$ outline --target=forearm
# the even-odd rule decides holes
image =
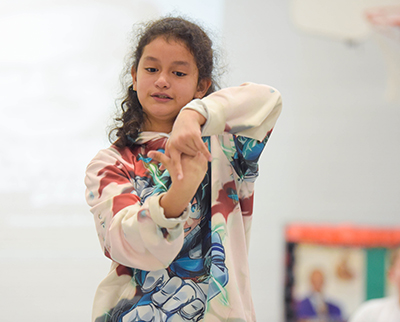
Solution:
[[[124,161],[111,148],[103,151],[88,165],[85,181],[87,188],[86,194],[87,202],[92,206],[91,210],[93,214],[100,243],[106,255],[115,261],[129,267],[135,267],[147,270],[155,270],[166,267],[175,258],[182,246],[183,240],[183,227],[188,217],[188,212],[184,212],[179,218],[165,218],[163,207],[160,207],[159,200],[164,194],[149,196],[142,205],[138,196],[132,192],[132,184],[129,178],[124,179],[124,173],[121,166],[115,166]],[[105,178],[119,178],[118,185],[114,180],[106,181]]]
[[[179,114],[179,118],[181,118],[189,127],[189,125],[198,126],[200,127],[206,123],[207,119],[205,116],[198,111],[193,109],[182,109],[180,113]]]
[[[246,136],[261,141],[265,137],[266,133],[273,128],[281,111],[282,105],[281,97],[279,92],[273,88],[266,85],[262,85],[251,83],[246,83],[240,86],[223,89],[212,94],[200,100],[194,100],[187,104],[183,110],[189,109],[195,110],[206,118],[207,120],[202,129],[202,135],[205,136],[220,134],[225,131],[233,134]]]
[[[160,198],[160,205],[164,210],[164,216],[167,218],[175,218],[179,217],[188,206],[194,195],[197,190],[193,188],[186,189],[182,187],[176,187],[181,184],[179,183],[172,183],[169,190]]]
[[[155,270],[167,267],[180,251],[183,243],[183,228],[188,216],[188,212],[182,211],[180,218],[166,218],[162,209],[159,205],[159,196],[152,196],[147,199],[144,205],[136,204],[125,207],[113,215],[108,202],[100,204],[91,209],[94,216],[98,237],[105,254],[113,260],[125,266],[138,268],[146,270]]]

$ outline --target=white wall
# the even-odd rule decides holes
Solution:
[[[2,3],[0,36],[3,46],[0,55],[1,124],[0,191],[0,279],[2,320],[88,321],[95,287],[108,271],[108,261],[102,256],[90,214],[83,198],[83,175],[86,164],[99,148],[107,145],[105,127],[114,109],[118,78],[126,48],[126,34],[133,22],[171,11],[189,14],[211,26],[219,33],[229,70],[224,79],[225,85],[237,85],[245,81],[267,83],[279,89],[283,95],[284,110],[260,163],[261,175],[257,183],[255,211],[250,258],[253,275],[254,300],[260,321],[280,321],[282,313],[283,231],[285,224],[293,221],[398,225],[400,177],[397,167],[400,162],[399,103],[385,103],[384,96],[386,77],[382,52],[372,38],[354,47],[332,40],[305,34],[295,30],[289,19],[289,1],[198,1],[189,6],[187,1],[128,1],[53,1],[41,0],[14,3],[10,0]]]
[[[379,47],[372,38],[358,45],[351,46],[330,39],[306,34],[296,30],[290,22],[289,1],[239,1],[233,0],[226,3],[224,34],[231,63],[230,81],[234,84],[249,80],[273,85],[281,91],[283,98],[283,112],[262,158],[260,166],[261,175],[257,183],[251,251],[250,255],[256,307],[260,321],[280,321],[283,295],[283,231],[285,224],[293,222],[324,223],[349,223],[390,226],[399,226],[400,200],[400,126],[400,102],[385,102],[386,78],[385,64]]]

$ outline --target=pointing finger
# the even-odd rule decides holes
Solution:
[[[170,156],[172,164],[172,168],[173,166],[175,170],[176,175],[177,173],[177,178],[178,180],[182,180],[183,178],[183,171],[181,161],[181,152],[177,151],[179,150],[172,149],[168,152],[170,152]]]

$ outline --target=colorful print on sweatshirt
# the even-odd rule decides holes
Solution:
[[[193,103],[193,109],[204,108],[209,117],[203,129],[203,140],[208,143],[213,159],[203,180],[191,202],[179,218],[167,219],[158,203],[160,196],[167,191],[171,183],[168,170],[161,169],[161,165],[148,157],[148,152],[154,150],[163,152],[168,135],[143,131],[133,148],[118,148],[114,146],[100,151],[88,166],[85,181],[87,188],[86,197],[94,217],[100,243],[106,256],[112,260],[110,272],[100,284],[95,296],[92,321],[98,322],[113,321],[117,322],[156,321],[168,322],[187,321],[228,321],[243,322],[256,321],[250,287],[249,270],[247,258],[249,236],[253,211],[254,182],[258,175],[258,161],[280,112],[281,104],[279,93],[264,85],[247,84],[238,88],[217,92],[202,100]],[[249,117],[236,117],[244,104],[249,104]]]

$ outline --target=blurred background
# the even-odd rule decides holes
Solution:
[[[85,167],[98,150],[108,146],[107,130],[116,109],[115,100],[120,94],[119,78],[129,46],[129,37],[134,23],[171,13],[186,15],[211,30],[223,66],[227,66],[221,82],[223,86],[235,86],[247,81],[269,84],[279,89],[283,97],[284,109],[260,163],[260,176],[256,184],[255,206],[250,255],[254,300],[259,321],[283,321],[285,226],[292,223],[368,225],[374,227],[399,227],[400,197],[400,32],[394,28],[377,26],[367,20],[365,11],[378,5],[400,5],[399,0],[285,0],[281,1],[263,0],[141,1],[137,0],[3,0],[0,4],[0,138],[0,302],[2,321],[89,321],[95,288],[108,272],[109,260],[102,255],[89,208],[85,203],[83,182]]]

